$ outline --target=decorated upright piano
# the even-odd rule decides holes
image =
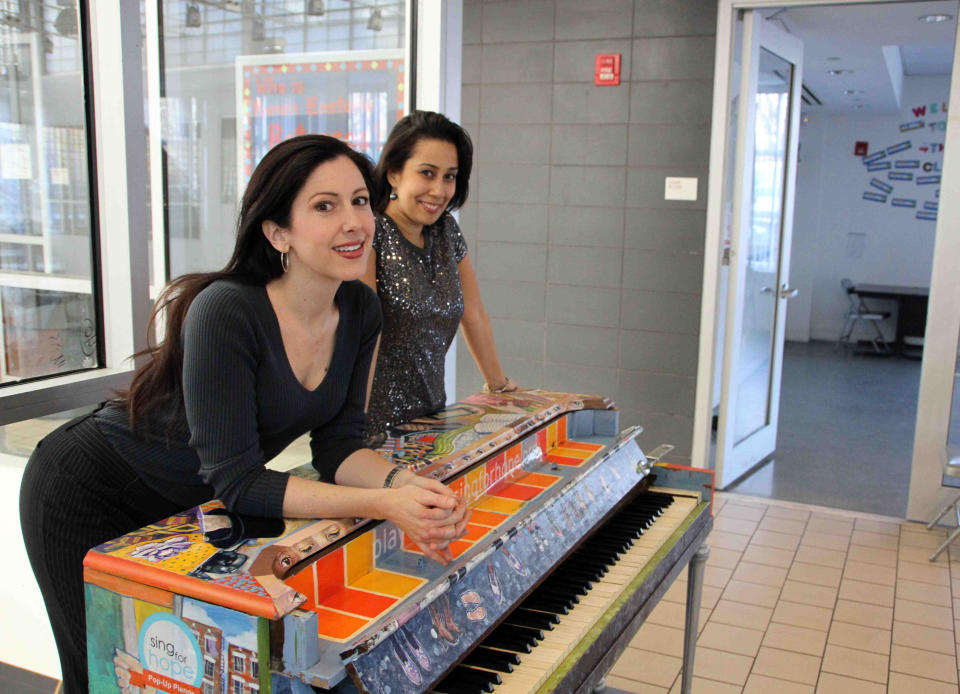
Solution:
[[[604,398],[536,390],[501,394],[477,394],[446,409],[392,430],[379,452],[396,463],[445,482],[472,508],[467,535],[450,546],[454,559],[447,567],[428,559],[391,523],[358,518],[244,524],[215,500],[91,549],[84,562],[91,694],[306,694],[326,690],[376,693],[593,691],[679,572],[689,564],[683,692],[689,691],[707,535],[711,528],[712,475],[707,471],[651,462],[637,444],[638,426],[620,433],[617,410]],[[293,473],[316,478],[307,464]]]

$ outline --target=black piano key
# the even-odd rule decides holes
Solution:
[[[493,692],[493,686],[502,682],[502,679],[497,672],[490,671],[464,665],[458,665],[451,674],[452,675],[469,683],[475,683],[483,688],[483,691]]]
[[[452,676],[447,676],[431,691],[435,694],[482,694],[483,690],[476,686],[472,686],[465,683],[456,681]]]
[[[556,599],[543,596],[532,595],[521,603],[521,607],[563,615],[568,614],[574,603],[572,601]]]
[[[520,659],[517,654],[487,648],[480,646],[472,651],[464,658],[463,663],[467,665],[472,665],[506,673],[513,672],[515,664],[518,664]]]
[[[552,630],[555,624],[559,623],[559,618],[555,615],[550,615],[520,608],[518,608],[507,616],[505,623],[507,623],[544,630]]]
[[[568,581],[558,578],[543,583],[537,590],[542,592],[572,599],[580,595],[586,595],[593,584],[588,581]]]
[[[507,634],[514,635],[524,638],[532,639],[535,641],[543,640],[544,636],[542,630],[534,628],[512,624],[504,622],[495,629],[493,633],[499,632]]]
[[[496,631],[490,634],[484,639],[483,644],[489,647],[502,649],[512,651],[519,653],[530,653],[536,642],[535,640],[503,633],[496,633]]]

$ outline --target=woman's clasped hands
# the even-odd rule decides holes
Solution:
[[[449,544],[465,535],[470,513],[465,501],[452,492],[449,488],[437,480],[421,477],[409,471],[403,471],[397,477],[394,488],[385,490],[385,517],[399,527],[412,541],[418,545],[425,556],[446,565],[453,559]]]

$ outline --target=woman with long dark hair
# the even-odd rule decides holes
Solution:
[[[375,172],[377,190],[375,252],[363,280],[378,292],[384,315],[384,325],[375,369],[368,413],[372,435],[381,436],[392,426],[444,407],[446,399],[444,384],[444,358],[459,326],[483,377],[485,391],[503,392],[516,390],[517,384],[505,375],[498,359],[491,324],[481,299],[477,279],[461,231],[450,212],[462,206],[467,199],[473,148],[468,132],[441,114],[417,110],[397,122],[387,139]]]
[[[370,197],[373,188],[369,161],[338,140],[317,134],[289,139],[269,151],[254,171],[242,200],[235,251],[223,271],[183,276],[170,283],[157,303],[153,317],[164,316],[164,341],[147,350],[128,391],[91,414],[68,422],[39,443],[24,472],[20,505],[25,543],[51,622],[60,655],[65,693],[87,692],[87,672],[82,561],[87,549],[212,498],[219,498],[231,512],[261,518],[373,517],[392,520],[436,560],[449,559],[448,541],[464,532],[464,507],[444,485],[395,468],[364,445],[368,373],[382,319],[376,296],[359,281],[366,267],[374,228]],[[321,483],[265,468],[265,462],[305,432],[310,432],[313,462]]]

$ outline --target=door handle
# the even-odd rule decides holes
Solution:
[[[761,294],[769,294],[773,293],[773,291],[772,287],[767,286],[761,288],[760,291]]]
[[[790,299],[795,298],[798,294],[798,289],[790,288],[787,284],[783,284],[779,292],[779,297],[783,299]]]

